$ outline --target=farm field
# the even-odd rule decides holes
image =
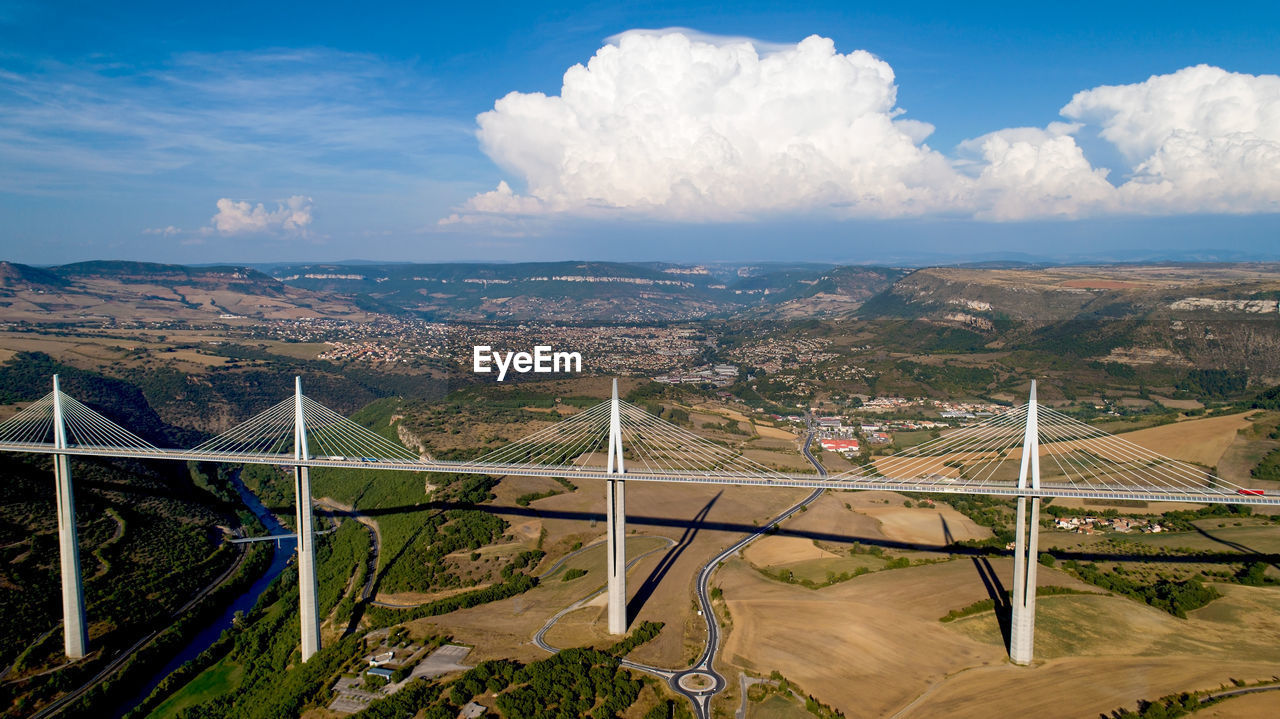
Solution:
[[[721,586],[732,623],[723,656],[731,665],[766,675],[776,669],[803,689],[851,717],[999,717],[1061,715],[1062,706],[1072,706],[1072,716],[1096,716],[1137,701],[1189,689],[1217,687],[1234,677],[1249,681],[1267,678],[1280,671],[1280,620],[1280,590],[1233,586],[1222,587],[1225,596],[1183,620],[1126,598],[1093,594],[1041,596],[1037,624],[1037,661],[1029,668],[1009,665],[1001,631],[991,611],[944,624],[937,617],[989,595],[974,560],[956,559],[946,563],[877,572],[814,591],[765,579],[741,561],[728,562],[715,581]],[[1037,583],[1098,591],[1060,572],[1042,567]],[[993,558],[989,563],[1005,588],[1010,587],[1011,561]],[[813,662],[815,646],[828,660]],[[1003,696],[997,709],[989,701],[996,695]]]
[[[1208,468],[1215,467],[1235,441],[1239,432],[1249,427],[1249,412],[1189,420],[1124,433],[1120,438],[1163,456]],[[1002,461],[1002,465],[989,476],[995,480],[1015,480],[1022,451],[1020,446],[1016,446],[999,455],[991,452],[980,454],[963,452],[943,455],[915,457],[905,456],[877,457],[873,460],[878,470],[885,475],[911,478],[935,475],[957,478],[959,471],[954,465],[980,466],[983,462]],[[1079,441],[1042,443],[1041,476],[1047,480],[1062,476],[1052,457],[1068,454],[1086,445]],[[1126,450],[1105,449],[1097,452],[1104,458],[1123,457]],[[986,470],[982,470],[982,476],[987,477]]]
[[[632,482],[627,485],[628,554],[633,558],[640,554],[647,536],[668,537],[676,543],[639,561],[628,574],[628,592],[632,599],[631,624],[649,620],[666,622],[663,632],[630,655],[635,661],[674,667],[687,662],[694,647],[700,648],[705,629],[689,598],[696,570],[723,547],[807,494],[802,489],[719,487]],[[589,570],[584,578],[563,583],[554,577],[524,595],[422,621],[476,646],[479,660],[503,656],[500,648],[526,644],[532,658],[541,652],[527,642],[551,615],[587,594],[579,586],[599,586],[602,570]],[[546,532],[544,546],[550,553],[540,567],[548,567],[576,541],[587,545],[604,537],[604,488],[596,483],[582,485],[577,491],[537,500],[527,508],[494,503],[492,511],[515,522],[514,517],[537,516]],[[604,609],[600,607],[576,612],[565,625],[578,643],[606,641]],[[603,567],[603,547],[574,559],[595,556]],[[548,637],[554,645],[557,634]]]

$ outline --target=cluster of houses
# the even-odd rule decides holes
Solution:
[[[1054,520],[1054,528],[1082,534],[1092,534],[1105,528],[1115,532],[1127,533],[1135,531],[1140,531],[1144,533],[1159,533],[1165,531],[1160,524],[1144,519],[1124,517],[1119,517],[1112,519],[1090,516],[1082,517],[1061,517]]]

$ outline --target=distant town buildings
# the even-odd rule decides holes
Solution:
[[[825,450],[839,452],[845,454],[856,454],[860,449],[860,445],[859,440],[855,439],[820,439],[819,444]]]
[[[717,364],[719,365],[707,365],[687,370],[677,370],[652,378],[657,382],[667,384],[702,384],[707,383],[721,387],[730,385],[736,381],[738,374],[738,368],[733,365]]]

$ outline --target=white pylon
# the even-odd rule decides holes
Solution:
[[[301,631],[301,658],[304,663],[320,650],[320,624],[318,608],[310,482],[308,466],[298,465],[295,469],[295,496]],[[295,377],[295,460],[309,460],[307,434],[304,419],[300,377]]]
[[[1015,664],[1029,665],[1033,659],[1038,550],[1039,517],[1041,499],[1033,496],[1029,517],[1027,510],[1027,497],[1018,497],[1017,510],[1014,568],[1014,586],[1011,600],[1010,657]],[[1018,488],[1038,490],[1040,486],[1040,470],[1038,436],[1038,414],[1035,382],[1033,379],[1030,391],[1020,469]]]
[[[613,379],[613,383],[608,444],[607,473],[619,477],[606,480],[607,549],[608,555],[608,629],[611,634],[625,634],[628,627],[626,581],[626,556],[625,543],[626,527],[624,481],[621,477],[625,470],[622,448],[622,437],[617,380]]]
[[[68,659],[82,659],[87,653],[87,633],[78,547],[74,498],[72,488],[69,455],[57,453],[54,457],[55,490],[59,539],[64,631],[64,652]],[[54,444],[56,449],[67,449],[67,442],[60,387],[59,376],[55,374],[53,378],[53,422]]]

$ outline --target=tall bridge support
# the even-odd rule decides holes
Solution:
[[[70,458],[65,454],[54,454],[55,488],[59,539],[64,631],[64,649],[67,659],[80,659],[86,655],[88,643],[78,545],[74,499],[71,481]],[[55,374],[53,378],[53,424],[54,444],[56,449],[67,449],[67,441],[59,381],[59,376]]]
[[[608,629],[611,634],[625,634],[628,626],[626,580],[626,551],[625,546],[626,530],[624,481],[621,476],[625,471],[622,449],[622,437],[617,379],[613,383],[608,447],[607,473],[618,477],[606,480],[607,549],[608,555]]]
[[[301,658],[304,663],[320,650],[320,621],[318,607],[311,492],[308,466],[295,466],[295,496],[301,631]],[[304,419],[300,377],[295,377],[295,460],[309,460],[306,426]]]
[[[1014,588],[1011,600],[1010,657],[1015,664],[1028,665],[1032,662],[1034,643],[1035,605],[1037,580],[1039,519],[1041,498],[1032,497],[1029,517],[1026,497],[1020,497],[1017,502],[1017,511],[1014,568]],[[1040,475],[1038,437],[1038,415],[1036,399],[1036,384],[1034,379],[1031,384],[1018,487],[1025,490],[1029,485],[1033,490],[1040,488]]]

